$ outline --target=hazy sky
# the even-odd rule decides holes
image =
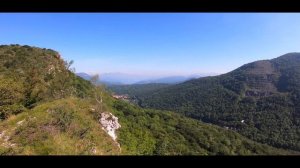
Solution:
[[[270,59],[286,53],[300,51],[300,14],[266,13],[257,14],[235,13],[151,13],[89,13],[81,14],[77,13],[51,14],[42,13],[28,14],[11,14],[0,13],[0,44],[24,44],[53,49],[59,51],[64,59],[75,61],[74,66],[77,72],[100,73],[115,72],[158,75],[164,74],[171,75],[203,73],[224,73],[232,70],[246,63],[262,59]]]

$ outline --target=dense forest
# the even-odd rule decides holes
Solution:
[[[266,155],[289,154],[299,154],[298,152],[286,151],[258,143],[248,139],[231,130],[227,130],[220,127],[200,122],[196,120],[185,117],[182,115],[171,112],[149,109],[143,109],[121,101],[116,101],[113,105],[114,113],[121,118],[120,119],[123,129],[120,130],[120,137],[119,141],[124,150],[126,150],[129,154],[156,155]]]
[[[1,45],[0,50],[0,123],[0,155],[68,155],[72,154],[81,155],[251,155],[256,154],[260,155],[267,154],[271,155],[300,154],[296,152],[277,148],[250,140],[232,130],[208,124],[168,111],[145,109],[120,100],[114,99],[103,86],[94,85],[90,82],[76,76],[71,66],[72,62],[63,61],[59,54],[54,50],[27,46],[13,45]],[[121,148],[101,128],[99,121],[100,114],[107,111],[117,116],[122,127],[117,132],[117,140]]]
[[[139,99],[138,98],[138,97],[149,94],[160,89],[167,88],[165,87],[172,85],[170,84],[151,83],[149,84],[141,84],[123,85],[108,85],[106,86],[107,90],[113,93],[113,94],[124,95],[128,95],[130,102],[137,104]]]
[[[162,89],[146,94],[138,96],[139,106],[143,107],[175,111],[189,117],[209,123],[211,123],[234,130],[251,139],[262,143],[266,143],[272,146],[277,147],[287,148],[300,151],[300,53],[290,53],[271,60],[264,60],[246,64],[235,70],[225,74],[213,77],[206,77],[189,81]]]

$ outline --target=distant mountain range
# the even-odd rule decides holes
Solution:
[[[200,75],[196,74],[188,76],[171,76],[160,78],[151,77],[145,76],[128,74],[118,73],[107,73],[100,75],[100,79],[99,83],[101,83],[109,85],[119,85],[138,84],[148,84],[152,83],[163,84],[176,84],[187,81],[188,80],[201,77],[208,76],[206,75]],[[76,74],[84,79],[89,80],[90,80],[93,76],[86,73],[80,72],[82,73],[76,73]]]
[[[110,76],[107,74],[103,74],[105,75],[101,75],[100,78],[99,83],[105,84],[108,85],[122,85],[125,83],[123,83],[124,81],[122,79],[118,78],[117,79],[114,75]],[[86,73],[82,72],[80,73],[76,73],[76,75],[86,80],[91,80],[91,79],[93,75],[90,75]]]
[[[203,77],[203,75],[193,75],[189,76],[171,76],[157,79],[147,80],[141,81],[134,84],[148,84],[152,83],[165,84],[175,84],[179,83],[192,79],[196,78]]]
[[[76,75],[86,80],[91,80],[92,77],[93,76],[86,73],[80,72],[82,73],[76,73]]]

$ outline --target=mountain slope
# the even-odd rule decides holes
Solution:
[[[275,148],[252,141],[232,131],[215,126],[202,123],[171,112],[153,110],[151,109],[142,109],[125,102],[106,97],[105,111],[107,110],[118,116],[122,128],[117,132],[118,140],[122,149],[103,131],[97,119],[100,112],[96,102],[92,99],[85,100],[76,98],[70,98],[57,100],[41,104],[32,109],[19,114],[8,119],[0,123],[0,154],[5,155],[110,155],[196,155],[291,155],[300,153]]]
[[[0,155],[7,155],[120,155],[186,155],[190,154],[197,155],[237,155],[270,154],[274,155],[297,154],[297,152],[275,148],[249,140],[233,131],[200,122],[172,112],[141,108],[119,100],[115,99],[100,86],[96,86],[76,76],[70,69],[70,64],[63,61],[56,51],[27,46],[10,45],[8,46],[0,46],[0,97],[0,112],[1,116],[0,127]],[[109,133],[102,129],[101,117],[103,113],[110,113],[119,118],[120,128],[116,131],[117,137],[116,142],[111,138]]]
[[[223,126],[229,127],[248,137],[248,138],[274,146],[287,148],[300,151],[300,53],[290,53],[274,59],[259,61],[247,64],[229,73],[213,77],[206,77],[192,80],[165,88],[149,94],[138,97],[140,101],[140,105],[144,107],[176,111],[193,118]]]
[[[161,89],[165,88],[169,86],[169,84],[161,84],[155,83],[151,83],[149,84],[141,84],[123,85],[115,85],[107,86],[108,89],[117,94],[121,94],[122,95],[126,94],[133,98],[136,96],[141,96],[150,93],[159,89]]]
[[[194,120],[172,112],[149,109],[143,109],[118,100],[112,104],[114,114],[120,117],[120,122],[123,128],[119,132],[119,143],[121,144],[122,150],[124,150],[130,154],[157,155],[284,155],[299,154],[298,152],[288,151],[275,148],[252,141],[231,130],[227,130],[223,128]]]
[[[26,111],[8,119],[0,123],[0,134],[2,135],[0,138],[0,155],[78,155],[116,155],[120,154],[119,148],[115,143],[101,128],[99,124],[90,113],[90,102],[82,99],[72,98],[68,98],[49,102],[41,104],[34,108]]]
[[[50,49],[43,49],[35,47],[15,45],[2,45],[0,48],[0,95],[0,120],[8,117],[12,114],[16,114],[27,108],[32,108],[40,102],[63,98],[72,95],[80,97],[86,97],[91,90],[92,86],[89,82],[77,77],[72,73],[70,68],[71,62],[63,61],[60,57],[59,53]]]
[[[119,148],[112,140],[101,128],[97,120],[93,118],[93,114],[89,116],[87,110],[91,104],[88,100],[94,90],[91,83],[76,76],[70,69],[71,64],[62,60],[57,52],[49,49],[43,49],[35,47],[15,45],[2,45],[0,48],[0,134],[0,154],[12,155],[19,154],[37,155],[46,154],[56,155],[65,154],[119,154]]]

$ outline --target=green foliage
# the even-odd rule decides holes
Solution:
[[[24,99],[22,105],[28,108],[32,108],[40,102],[63,98],[71,96],[78,96],[83,98],[89,96],[92,89],[91,83],[76,76],[72,71],[71,66],[74,61],[67,62],[62,60],[57,52],[49,49],[42,49],[28,46],[12,45],[2,45],[0,48],[0,79],[2,92],[6,92],[4,96],[9,94],[11,97],[10,99],[18,101],[20,96]],[[11,85],[12,89],[4,91],[4,87]],[[4,101],[9,101],[7,96]]]
[[[253,140],[279,147],[287,148],[300,151],[300,123],[300,62],[300,57],[299,53],[290,53],[275,59],[254,62],[243,66],[229,73],[214,77],[208,77],[192,80],[155,91],[136,96],[139,101],[139,105],[143,107],[175,111],[185,115],[205,122],[212,123],[235,130]],[[244,123],[240,122],[244,119]]]
[[[150,93],[159,89],[165,88],[168,86],[170,86],[170,84],[161,84],[152,83],[148,84],[141,84],[123,85],[111,85],[107,86],[109,90],[110,90],[116,93],[117,94],[127,94],[130,96],[140,96],[145,94]]]
[[[0,132],[4,131],[6,136],[9,136],[9,140],[6,144],[16,144],[10,148],[0,145],[0,154],[11,155],[20,155],[18,154],[27,155],[92,155],[107,154],[105,155],[115,154],[115,155],[119,153],[119,149],[110,137],[106,133],[102,131],[100,126],[97,120],[94,120],[93,115],[89,112],[90,102],[74,98],[70,98],[66,99],[63,99],[39,105],[32,109],[22,113],[13,118],[11,118],[0,123]],[[0,137],[0,143],[3,144],[3,139]]]
[[[165,84],[151,83],[149,84],[141,84],[123,85],[111,85],[107,86],[107,88],[110,92],[111,91],[116,94],[123,95],[127,95],[130,97],[129,101],[135,104],[139,105],[139,99],[136,98],[153,92],[167,87],[168,86],[170,86],[170,84]]]
[[[24,99],[23,93],[23,89],[22,85],[18,82],[11,79],[1,78],[0,76],[0,120],[6,119],[7,118],[11,115],[14,115],[19,113],[23,111],[24,109],[24,107],[22,105],[22,103]]]
[[[292,152],[274,148],[267,145],[260,144],[252,141],[240,135],[233,131],[224,129],[213,125],[205,124],[193,119],[190,119],[181,115],[170,112],[150,109],[143,109],[132,105],[126,102],[115,100],[113,103],[113,111],[115,115],[119,117],[119,121],[122,126],[118,134],[118,141],[121,145],[124,154],[145,155],[251,155],[256,154],[260,155],[269,154],[273,155],[282,154],[292,154],[297,152]]]

